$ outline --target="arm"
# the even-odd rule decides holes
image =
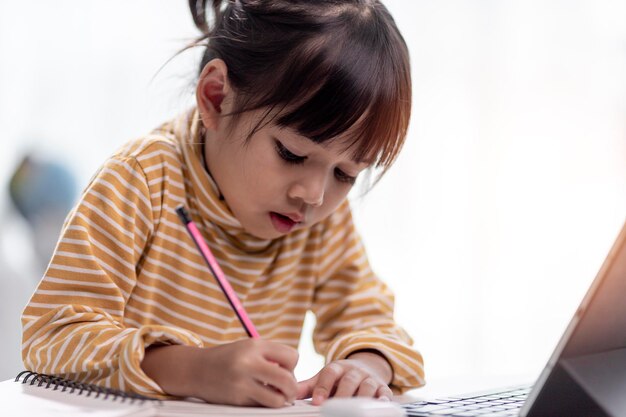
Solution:
[[[362,350],[360,351],[356,351],[348,355],[347,359],[355,360],[360,362],[364,365],[362,366],[371,369],[373,374],[377,376],[382,381],[387,385],[391,384],[393,377],[393,370],[392,366],[386,358],[379,352],[375,350]]]
[[[362,381],[373,375],[376,383],[388,385],[397,393],[424,385],[423,361],[421,355],[410,347],[412,341],[408,334],[393,321],[394,297],[386,285],[375,276],[371,269],[364,249],[352,221],[350,210],[346,202],[329,221],[328,230],[324,243],[325,256],[320,260],[321,268],[313,306],[317,321],[314,337],[315,348],[326,357],[327,367],[335,363],[343,364],[348,363],[350,369],[330,366],[336,380],[347,377]],[[367,369],[367,372],[349,371],[355,363],[358,369]],[[328,381],[325,386],[326,396],[332,389]],[[382,389],[378,394],[388,396],[389,392]],[[325,369],[316,377],[320,378]],[[319,386],[319,380],[313,383]]]
[[[136,283],[136,266],[153,232],[152,206],[146,178],[138,162],[132,158],[115,158],[108,161],[91,181],[77,206],[68,216],[57,247],[47,270],[23,313],[23,360],[28,369],[39,372],[60,375],[81,381],[157,396],[165,394],[161,388],[142,371],[140,365],[146,347],[158,343],[202,346],[201,340],[189,332],[166,326],[153,326],[129,327],[124,322],[124,310]]]
[[[159,195],[161,190],[150,190],[141,166],[132,158],[118,159],[108,162],[92,181],[66,223],[58,246],[47,271],[23,314],[23,359],[28,369],[43,373],[59,375],[71,379],[139,393],[153,397],[191,396],[218,403],[280,407],[295,397],[296,383],[293,373],[297,360],[297,350],[268,341],[245,340],[205,349],[199,337],[181,328],[159,325],[134,325],[124,314],[131,294],[137,283],[137,265],[141,263],[153,231],[151,195]]]

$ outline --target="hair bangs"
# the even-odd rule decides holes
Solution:
[[[411,110],[411,83],[408,51],[399,32],[385,31],[383,22],[372,22],[371,15],[360,19],[348,32],[341,43],[329,38],[311,48],[302,48],[291,62],[288,74],[274,93],[288,97],[284,109],[276,118],[277,124],[294,129],[300,134],[320,144],[330,140],[343,140],[354,161],[367,162],[386,171],[396,158],[402,147],[407,133]]]

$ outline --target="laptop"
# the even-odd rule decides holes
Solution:
[[[528,417],[607,417],[626,416],[626,225],[625,223],[611,250],[583,299],[538,379],[532,386],[518,386],[479,394],[451,397],[427,401],[419,401],[402,405],[409,417],[444,416],[470,417],[474,416],[487,417],[519,416]]]

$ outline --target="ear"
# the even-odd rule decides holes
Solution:
[[[197,104],[204,127],[210,130],[217,130],[219,125],[225,102],[225,99],[231,95],[231,91],[227,75],[227,67],[224,61],[220,59],[213,59],[206,64],[200,75],[196,91]]]

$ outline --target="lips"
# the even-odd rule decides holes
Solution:
[[[274,212],[270,212],[270,218],[273,225],[276,230],[281,233],[288,233],[298,224],[302,222],[303,216],[297,213],[288,213],[286,214]]]

